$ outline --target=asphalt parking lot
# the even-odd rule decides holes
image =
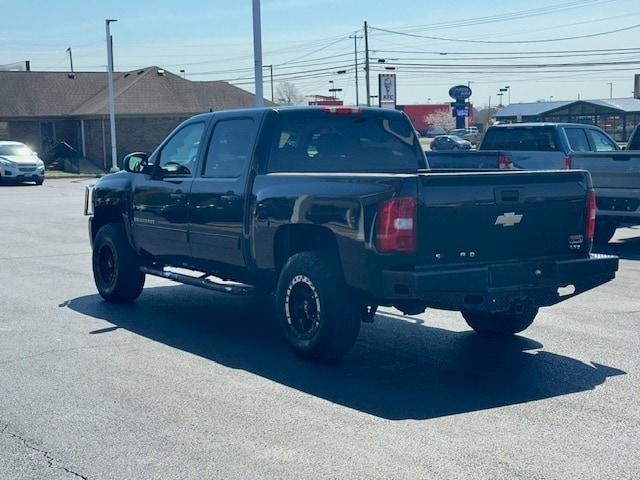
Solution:
[[[330,366],[307,363],[293,356],[263,313],[247,300],[229,298],[152,277],[138,302],[129,306],[108,305],[97,296],[92,280],[86,222],[82,214],[84,180],[49,180],[42,186],[0,186],[0,479],[237,479],[258,478],[325,479],[432,479],[628,479],[640,477],[640,229],[621,229],[606,252],[621,255],[621,268],[616,281],[545,310],[525,333],[506,343],[478,339],[467,327],[458,313],[431,311],[417,317],[404,317],[391,310],[380,313],[373,325],[364,324],[356,346],[341,364]]]

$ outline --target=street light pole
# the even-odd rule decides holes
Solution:
[[[253,0],[253,23],[254,57],[255,94],[256,96],[256,107],[259,108],[264,107],[263,84],[262,48],[261,35],[261,25],[260,0]]]
[[[108,60],[107,64],[108,74],[109,113],[110,117],[111,158],[112,162],[111,172],[116,172],[119,170],[117,164],[117,151],[116,138],[115,115],[115,107],[113,81],[113,49],[112,40],[110,32],[110,23],[116,22],[116,19],[105,19],[106,31],[107,53]]]
[[[613,82],[608,82],[607,84],[609,85],[610,89],[610,99],[614,98],[613,97]]]
[[[502,106],[502,98],[504,94],[504,92],[506,92],[510,89],[507,87],[503,87],[505,88],[500,88],[499,91],[498,95],[500,99],[500,106]]]

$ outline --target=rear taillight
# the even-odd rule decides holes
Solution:
[[[416,201],[415,197],[397,197],[383,203],[380,207],[378,214],[376,234],[377,245],[379,250],[383,252],[416,252]]]
[[[335,106],[334,106],[330,106],[328,107],[324,107],[323,110],[324,112],[329,113],[346,115],[353,114],[357,114],[362,112],[362,109],[358,107]]]
[[[498,159],[498,165],[499,169],[508,169],[513,168],[512,160],[511,156],[505,155],[500,155]]]
[[[565,169],[569,170],[570,169],[572,168],[572,160],[571,156],[566,156],[565,159]]]
[[[596,223],[596,212],[597,208],[596,201],[596,194],[594,189],[589,189],[587,195],[587,219],[586,236],[588,241],[593,241]]]

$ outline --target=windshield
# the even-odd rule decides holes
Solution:
[[[462,138],[456,135],[451,135],[448,137],[457,142],[460,142],[465,141]]]
[[[0,145],[0,156],[32,156],[33,153],[27,146],[18,144],[14,145],[10,144],[8,145]]]
[[[491,128],[487,131],[482,146],[482,150],[501,150],[524,151],[559,151],[560,147],[556,139],[555,130],[551,127],[501,127],[497,128]]]
[[[424,157],[410,122],[403,117],[377,117],[354,115],[338,115],[316,116],[306,116],[285,117],[278,121],[273,140],[268,168],[270,172],[395,172],[414,171],[425,166]]]

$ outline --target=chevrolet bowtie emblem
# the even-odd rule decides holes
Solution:
[[[497,217],[496,222],[495,220],[495,225],[501,225],[505,227],[511,227],[515,225],[520,223],[523,217],[523,214],[515,214],[515,212],[507,212]]]

